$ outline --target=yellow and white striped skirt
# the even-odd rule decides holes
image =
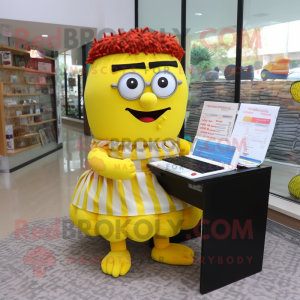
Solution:
[[[130,180],[116,180],[103,177],[91,170],[84,172],[77,184],[72,201],[73,205],[81,209],[91,212],[99,214],[117,216],[139,216],[166,213],[181,210],[190,206],[186,203],[178,199],[167,194],[158,182],[156,176],[149,171],[145,172],[137,172],[135,177]]]
[[[104,149],[111,158],[120,159],[130,158],[136,166],[136,177],[130,180],[114,180],[100,176],[92,170],[84,172],[77,184],[72,200],[73,205],[81,209],[98,214],[116,216],[138,216],[167,213],[181,210],[190,206],[186,203],[178,199],[167,194],[158,182],[156,176],[151,173],[147,166],[148,163],[161,160],[166,157],[171,157],[178,156],[180,151],[179,146],[179,139],[159,142],[147,142],[125,143],[108,141],[104,141],[93,139],[91,149],[98,147]]]

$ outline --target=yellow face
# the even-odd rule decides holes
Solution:
[[[91,65],[87,81],[85,93],[85,102],[89,124],[95,138],[103,140],[152,141],[159,141],[169,139],[174,139],[178,136],[184,120],[188,95],[188,87],[183,69],[178,59],[168,54],[148,54],[130,55],[126,53],[109,55],[98,59]]]

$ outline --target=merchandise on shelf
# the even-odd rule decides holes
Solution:
[[[276,62],[271,62],[265,66],[264,66],[262,71],[261,74],[261,78],[265,81],[268,79],[286,79],[288,78],[289,70],[289,63],[292,59],[282,57],[278,57],[275,61]]]
[[[6,125],[5,127],[6,143],[7,151],[12,152],[10,151],[14,151],[14,143],[13,126],[11,125]]]
[[[2,51],[1,53],[0,51],[1,59],[1,64],[5,66],[12,66],[12,59],[11,52],[9,51]]]
[[[237,69],[235,64],[231,64],[227,66],[224,71],[224,75],[227,81],[228,80],[235,80],[236,73],[240,73],[241,75],[241,80],[253,80],[254,78],[254,69],[252,65],[247,66],[243,67],[242,65],[241,70],[239,70]]]
[[[0,144],[0,155],[15,155],[21,152],[29,150],[41,144],[38,131],[48,127],[52,127],[51,123],[55,122],[54,115],[56,109],[55,104],[55,97],[54,93],[48,93],[53,86],[54,73],[52,73],[52,69],[53,59],[47,57],[40,59],[36,59],[30,58],[29,51],[17,49],[5,46],[0,46],[1,59],[2,65],[0,65],[0,118],[4,120],[5,126],[10,126],[15,137],[9,140],[9,152],[6,145]],[[0,130],[0,137],[6,134],[4,129],[2,133]],[[48,113],[42,114],[43,110]],[[41,70],[37,69],[39,65]],[[57,136],[54,132],[53,136]]]

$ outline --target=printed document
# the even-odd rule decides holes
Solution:
[[[212,102],[210,101],[205,101],[204,104],[199,124],[197,134],[198,137],[211,138],[212,140],[226,138],[230,138],[234,125],[238,108],[238,104],[236,103]]]
[[[239,160],[239,164],[248,167],[254,167],[259,165],[264,161],[273,133],[279,111],[279,107],[253,104],[241,104],[237,119],[232,133],[231,140],[237,146],[241,152],[241,155]]]

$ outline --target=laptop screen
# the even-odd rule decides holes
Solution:
[[[199,157],[207,159],[218,162],[223,164],[230,165],[232,161],[233,157],[235,153],[236,147],[225,144],[216,143],[198,139],[193,152],[193,155]]]

